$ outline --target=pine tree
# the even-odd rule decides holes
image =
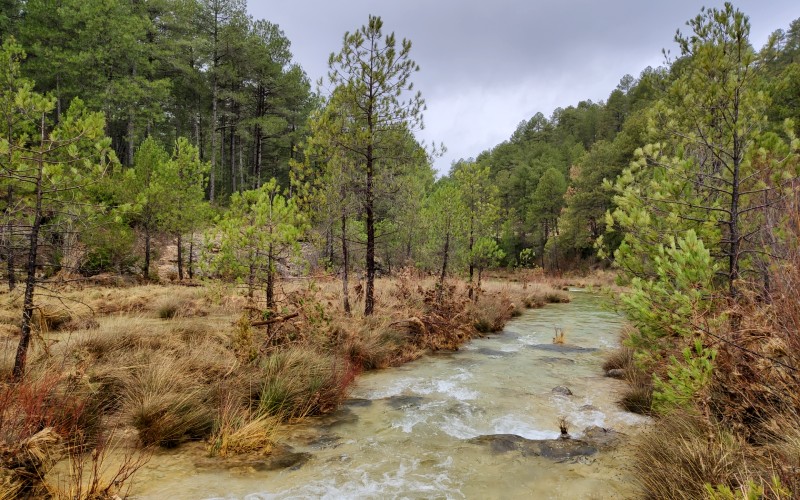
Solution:
[[[420,68],[410,57],[411,42],[404,39],[398,48],[394,34],[383,36],[383,23],[380,17],[369,16],[368,24],[353,33],[345,33],[342,51],[330,56],[328,80],[333,89],[324,112],[319,117],[320,125],[316,127],[317,140],[326,144],[328,148],[342,150],[352,154],[361,182],[357,189],[364,214],[366,234],[366,266],[365,315],[371,315],[374,309],[374,284],[376,268],[376,203],[377,183],[392,170],[396,171],[413,162],[419,151],[415,147],[409,151],[407,138],[409,131],[421,126],[424,103],[419,93],[413,93],[412,75]]]

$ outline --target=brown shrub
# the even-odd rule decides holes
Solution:
[[[621,332],[619,338],[619,347],[609,353],[604,362],[602,367],[605,372],[615,369],[629,370],[634,368],[634,356],[635,350],[628,345],[628,340],[634,332],[631,326],[626,326]]]
[[[73,321],[73,315],[69,310],[62,308],[57,308],[43,305],[34,309],[31,320],[33,325],[41,332],[57,331]]]
[[[413,350],[408,336],[400,326],[403,322],[396,324],[386,324],[386,320],[368,320],[356,332],[345,334],[345,338],[342,344],[342,351],[351,361],[354,365],[366,370],[385,368],[400,360],[406,360],[409,350]]]
[[[97,401],[90,390],[81,379],[66,376],[50,370],[40,375],[30,373],[20,382],[14,384],[4,383],[0,385],[0,444],[8,444],[24,441],[45,428],[50,428],[68,443],[91,441],[99,434],[101,415],[97,407]]]
[[[42,479],[63,455],[62,437],[49,426],[34,434],[18,441],[0,443],[0,499],[14,500],[22,498],[39,498],[47,496],[47,489]]]
[[[507,296],[498,294],[484,294],[479,297],[477,302],[471,307],[471,314],[473,318],[473,325],[476,330],[481,333],[491,333],[501,331],[509,319],[510,319],[515,308]]]

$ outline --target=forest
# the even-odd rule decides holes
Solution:
[[[605,363],[629,383],[620,405],[654,419],[635,444],[633,469],[645,498],[795,498],[800,492],[800,306],[799,198],[800,149],[800,18],[775,31],[763,47],[752,47],[749,18],[731,4],[697,13],[675,37],[679,53],[635,76],[625,74],[603,102],[588,100],[522,121],[509,139],[438,174],[432,166],[442,147],[418,141],[426,100],[415,88],[412,42],[385,32],[382,18],[373,15],[332,48],[327,77],[312,83],[292,54],[290,41],[277,24],[249,16],[244,0],[8,0],[0,3],[0,251],[3,286],[0,339],[0,498],[113,498],[147,460],[132,451],[112,481],[101,477],[91,458],[107,453],[115,427],[135,427],[140,450],[201,440],[215,456],[270,452],[277,428],[296,418],[330,412],[346,397],[347,387],[360,372],[397,365],[432,351],[454,349],[473,337],[499,330],[523,309],[570,300],[562,286],[582,282],[607,287],[612,305],[628,319],[621,346]],[[65,455],[83,466],[60,487],[42,479]],[[124,374],[113,368],[127,358],[139,362]]]

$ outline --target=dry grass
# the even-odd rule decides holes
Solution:
[[[531,269],[518,268],[510,271],[504,269],[494,270],[485,274],[498,281],[515,283],[528,288],[538,286],[545,286],[559,290],[570,288],[605,288],[618,289],[616,283],[618,274],[613,271],[599,269],[583,273],[575,272],[564,273],[558,276],[545,274],[541,268]]]
[[[323,413],[334,409],[346,396],[347,387],[355,375],[349,363],[343,359],[316,351],[312,348],[293,347],[269,356],[261,364],[262,385],[258,397],[258,414],[278,417],[285,420]]]
[[[144,364],[133,369],[124,385],[123,404],[129,421],[138,431],[141,442],[145,445],[155,444],[166,447],[172,447],[187,439],[199,439],[207,436],[211,430],[213,418],[207,400],[207,390],[194,379],[186,376],[191,370],[186,364],[186,360],[164,355],[157,355]]]
[[[499,294],[482,294],[479,298],[477,302],[472,305],[471,312],[473,319],[473,325],[476,330],[481,333],[491,333],[500,331],[505,325],[507,321],[511,318],[515,308],[508,296]]]
[[[267,326],[253,327],[249,323],[263,319],[236,288],[214,283],[198,288],[152,285],[117,288],[103,286],[60,290],[64,302],[42,297],[37,306],[43,311],[69,311],[60,320],[48,312],[42,333],[34,338],[29,357],[29,381],[53,378],[52,388],[31,386],[29,391],[16,391],[14,397],[24,396],[25,403],[0,404],[0,412],[25,405],[44,408],[28,427],[0,427],[0,447],[51,422],[61,422],[58,432],[69,434],[80,428],[84,436],[92,426],[133,426],[142,445],[175,446],[186,440],[208,438],[211,454],[269,453],[281,422],[334,410],[346,395],[348,386],[360,371],[387,367],[417,358],[428,350],[455,349],[482,331],[498,331],[525,306],[526,297],[537,303],[563,300],[564,294],[546,285],[505,284],[487,280],[476,302],[469,300],[464,283],[450,280],[442,291],[437,289],[435,280],[406,274],[394,279],[379,279],[376,284],[376,309],[374,317],[363,317],[363,299],[352,292],[353,314],[347,317],[340,308],[341,289],[338,280],[281,282],[276,293],[281,315],[297,312],[291,319]],[[12,367],[17,338],[10,336],[0,340],[0,371],[7,373]],[[0,325],[16,329],[19,303],[0,301]],[[93,423],[64,419],[83,410],[97,417]],[[51,489],[51,493],[76,490],[73,482],[67,489]],[[257,295],[255,304],[263,303],[263,295]],[[95,467],[90,461],[80,467]]]
[[[636,438],[634,449],[635,458],[633,466],[636,478],[647,498],[667,499],[706,498],[705,484],[716,485],[738,486],[745,477],[749,477],[747,456],[748,444],[742,439],[719,425],[687,413],[675,413],[658,421],[648,430]]]
[[[652,415],[653,385],[652,375],[632,365],[625,373],[625,379],[628,385],[619,402],[624,409],[630,412],[647,415]]]
[[[266,454],[270,452],[275,442],[281,422],[279,418],[266,415],[257,415],[248,407],[243,405],[230,396],[221,406],[209,442],[209,455],[223,457],[249,453]]]
[[[14,500],[27,497],[34,498],[46,496],[46,490],[40,478],[50,470],[61,457],[63,452],[62,437],[49,426],[22,440],[11,443],[4,443],[0,448],[0,499]]]
[[[625,370],[634,369],[634,356],[635,350],[629,346],[628,340],[634,332],[633,327],[626,325],[622,330],[619,336],[619,347],[609,353],[603,364],[602,369],[607,372],[610,370]]]
[[[343,354],[349,358],[354,365],[366,370],[379,369],[391,366],[407,358],[409,347],[408,337],[395,325],[384,319],[368,319],[358,330],[347,332],[342,328],[339,335],[334,335],[335,340],[341,347]]]
[[[127,498],[132,476],[149,461],[151,451],[126,448],[116,440],[113,431],[93,446],[74,446],[67,449],[65,466],[54,470],[46,479],[47,498],[55,500],[93,500]],[[112,460],[111,455],[117,455],[118,460]]]

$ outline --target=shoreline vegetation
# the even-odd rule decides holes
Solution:
[[[748,282],[739,283],[746,295],[731,303],[723,294],[713,298],[713,307],[705,312],[705,317],[691,320],[695,330],[691,335],[661,337],[657,347],[643,345],[642,331],[629,325],[621,334],[621,347],[609,354],[603,366],[607,375],[623,379],[628,383],[619,403],[626,410],[654,417],[654,421],[632,441],[634,478],[647,498],[792,499],[800,492],[800,399],[797,388],[800,384],[800,338],[797,333],[800,328],[800,258],[796,255],[788,261],[776,266],[770,275],[773,288],[767,297],[753,295]],[[696,362],[699,357],[709,359],[708,363]],[[664,329],[675,324],[659,323]],[[632,319],[641,321],[643,317],[634,315]],[[655,311],[664,306],[652,305]]]
[[[265,316],[256,296],[252,301],[236,286],[213,283],[184,285],[64,286],[56,299],[43,296],[36,302],[35,335],[25,379],[15,384],[9,383],[18,326],[18,294],[4,293],[1,298],[2,352],[0,402],[0,498],[97,498],[123,495],[133,476],[154,448],[171,449],[189,441],[204,441],[210,457],[269,454],[279,443],[280,428],[285,423],[335,410],[360,372],[408,363],[430,351],[455,349],[472,338],[501,330],[507,321],[527,309],[570,300],[562,288],[571,283],[608,282],[608,276],[579,280],[535,280],[513,283],[520,275],[505,275],[506,280],[486,279],[476,299],[470,299],[465,281],[448,279],[440,300],[436,280],[407,271],[395,277],[376,280],[376,311],[371,317],[342,311],[340,281],[307,279],[281,282],[276,297],[279,313]],[[108,460],[111,452],[123,459]]]

